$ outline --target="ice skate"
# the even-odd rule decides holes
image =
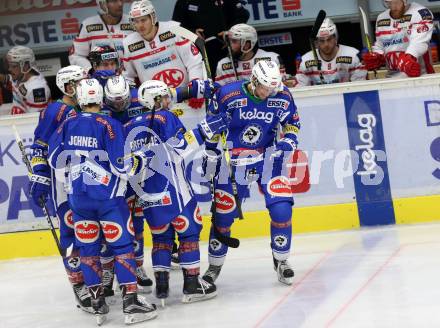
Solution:
[[[116,302],[115,294],[113,286],[114,280],[114,269],[108,270],[109,269],[104,269],[103,271],[102,280],[104,296],[105,297],[107,302],[111,305],[115,304]]]
[[[126,287],[123,287],[123,312],[125,316],[125,324],[132,324],[152,319],[156,317],[157,315],[156,305],[148,303],[142,296],[138,296],[137,293],[126,293]]]
[[[87,287],[84,283],[73,284],[73,289],[77,303],[77,307],[88,313],[94,313],[91,303],[91,297]]]
[[[104,323],[106,319],[106,315],[109,311],[109,308],[105,301],[105,298],[103,294],[103,290],[102,286],[96,286],[90,288],[91,300],[91,305],[93,309],[93,313],[95,314],[96,321],[98,326],[100,326]]]
[[[184,295],[182,299],[182,303],[190,303],[194,302],[207,300],[217,296],[216,286],[212,283],[206,281],[199,276],[201,275],[188,275],[184,268],[184,284],[183,291]]]
[[[171,269],[174,270],[180,270],[180,262],[179,257],[177,252],[173,253],[172,252],[171,259]]]
[[[153,283],[151,279],[149,278],[148,277],[146,272],[143,266],[138,266],[136,269],[136,273],[138,288],[138,292],[141,293],[145,293],[147,294],[152,292],[152,287]]]
[[[212,284],[216,281],[219,275],[222,268],[221,264],[220,266],[212,265],[210,264],[207,270],[203,276],[203,279],[208,282]]]
[[[278,279],[281,283],[288,285],[291,285],[293,282],[294,272],[293,270],[287,261],[288,260],[279,261],[274,258],[273,260],[274,262],[274,268],[277,273]]]
[[[165,306],[165,299],[168,298],[169,294],[169,272],[167,271],[158,271],[154,273],[155,277],[156,287],[156,297],[160,299],[163,307]]]

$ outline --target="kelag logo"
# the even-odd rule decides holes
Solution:
[[[438,126],[440,126],[440,101],[425,101],[424,105],[425,109],[426,122],[428,127],[436,127],[438,130]],[[436,137],[432,142],[430,146],[430,151],[432,158],[436,161],[440,163],[440,137]],[[436,168],[432,173],[435,178],[440,179],[440,168]]]
[[[353,175],[354,184],[360,222],[362,226],[382,224],[391,224],[395,223],[395,219],[386,157],[386,153],[379,94],[376,90],[375,91],[344,93],[344,103],[348,132],[348,136],[350,148],[355,156],[352,156],[352,164],[356,174]]]

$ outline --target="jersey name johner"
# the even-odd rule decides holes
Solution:
[[[94,148],[98,148],[98,144],[97,139],[93,137],[79,136],[71,136],[69,141],[68,144],[74,146],[78,146]]]
[[[274,114],[271,112],[263,112],[259,111],[255,108],[251,111],[247,111],[240,108],[240,119],[247,120],[251,120],[255,119],[259,120],[263,120],[267,123],[271,123],[273,119]]]

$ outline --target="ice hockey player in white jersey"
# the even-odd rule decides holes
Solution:
[[[124,47],[124,56],[123,61],[125,71],[122,73],[130,80],[138,79],[142,83],[148,80],[161,80],[169,87],[176,88],[182,86],[186,86],[191,80],[203,78],[203,71],[202,58],[196,46],[188,40],[175,35],[170,31],[170,27],[179,23],[173,22],[158,22],[155,9],[149,0],[141,0],[132,2],[130,13],[130,17],[136,30],[137,31],[130,35],[123,41]],[[194,107],[190,101],[190,106]]]
[[[280,70],[283,76],[285,71],[281,64],[279,55],[273,52],[269,52],[258,48],[258,39],[257,32],[254,27],[243,23],[232,26],[228,32],[228,39],[230,43],[231,51],[235,67],[235,73],[229,56],[222,59],[217,65],[215,81],[221,85],[238,80],[249,80],[251,75],[253,66],[260,60],[270,60],[277,63],[280,67]]]
[[[13,99],[13,104],[10,115],[27,113],[38,112],[46,108],[50,100],[51,95],[50,90],[44,77],[36,68],[35,56],[31,48],[21,46],[15,46],[9,50],[6,56],[6,63],[8,67],[9,74],[0,74],[0,83],[7,89],[12,91]]]
[[[316,41],[317,45],[316,51],[320,67],[315,59],[312,50],[304,55],[298,71],[296,75],[297,86],[304,86],[336,83],[365,80],[367,72],[365,68],[361,63],[359,57],[359,51],[355,48],[344,45],[338,44],[338,34],[336,25],[330,18],[326,18],[323,22],[318,32]]]
[[[88,58],[89,52],[95,47],[109,46],[117,50],[120,58],[122,58],[123,50],[122,39],[134,31],[128,15],[123,14],[123,0],[96,0],[99,14],[85,19],[82,23],[79,34],[74,41],[70,51],[69,60],[72,65],[77,65],[88,69],[92,66]]]
[[[430,10],[423,6],[414,2],[409,4],[407,0],[383,0],[384,6],[388,9],[378,16],[376,22],[376,42],[372,48],[372,52],[364,54],[363,59],[368,70],[374,70],[379,68],[386,64],[388,71],[388,77],[416,77],[426,73],[430,74],[435,72],[432,66],[432,61],[428,50],[433,30],[433,16]]]

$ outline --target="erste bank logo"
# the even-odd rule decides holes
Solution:
[[[301,7],[301,0],[282,0],[282,7],[284,12],[283,15],[285,17],[289,17],[302,16]]]

